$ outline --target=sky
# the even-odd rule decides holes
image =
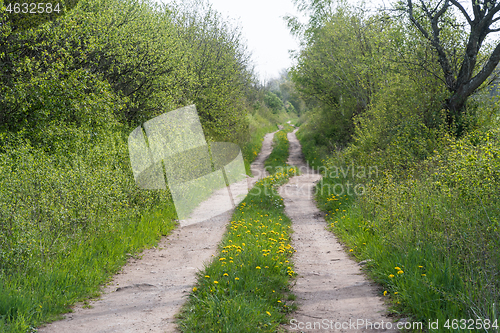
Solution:
[[[298,13],[291,0],[209,0],[215,10],[216,10],[232,23],[240,27],[245,43],[252,55],[252,60],[255,67],[255,71],[261,83],[265,83],[271,79],[278,78],[281,70],[290,68],[294,63],[288,51],[299,49],[299,40],[291,35],[283,17],[288,15],[293,16],[298,16],[302,22],[306,22],[307,18]],[[370,4],[380,4],[384,0],[370,0]],[[168,4],[168,0],[162,0]]]
[[[298,16],[298,14],[291,0],[254,0],[250,1],[238,0],[210,0],[210,2],[216,10],[236,24],[241,28],[243,37],[246,39],[246,44],[252,55],[252,59],[255,66],[255,70],[261,82],[265,82],[270,79],[279,77],[280,70],[291,67],[292,61],[289,55],[289,50],[297,50],[299,47],[299,41],[290,34],[285,22],[282,17],[288,15]]]

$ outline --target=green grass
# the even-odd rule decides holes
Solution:
[[[203,271],[198,273],[197,282],[179,316],[178,325],[182,332],[275,332],[280,330],[280,324],[286,323],[286,315],[295,309],[293,302],[294,297],[290,291],[290,279],[295,276],[291,257],[295,250],[290,244],[291,220],[285,215],[283,201],[274,188],[284,183],[296,173],[296,169],[282,165],[282,171],[258,181],[242,203],[236,208],[227,231],[220,245],[220,252]]]
[[[289,144],[287,136],[287,133],[293,131],[293,127],[285,123],[285,128],[274,135],[273,142],[273,150],[269,156],[266,160],[264,164],[265,168],[269,173],[271,175],[277,172],[282,172],[284,167],[286,167],[289,154]]]
[[[127,219],[107,230],[101,230],[92,237],[85,240],[68,250],[66,255],[61,255],[55,258],[41,269],[3,275],[0,279],[0,332],[25,332],[34,330],[36,326],[48,321],[57,319],[61,313],[67,312],[70,306],[76,302],[99,294],[100,286],[108,281],[125,263],[127,258],[145,248],[156,245],[161,236],[166,235],[174,228],[175,209],[170,203],[151,211],[144,213],[140,217]]]

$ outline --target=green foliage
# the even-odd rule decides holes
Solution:
[[[269,90],[264,98],[264,101],[268,107],[272,110],[274,114],[278,113],[284,109],[284,105],[281,99],[274,93],[270,91]]]
[[[354,129],[355,122],[354,118],[364,112],[370,104],[372,95],[378,90],[388,66],[387,61],[387,25],[376,17],[367,18],[363,11],[352,9],[346,6],[337,9],[316,32],[313,38],[308,39],[304,48],[297,57],[298,63],[291,71],[291,76],[294,83],[308,107],[315,115],[311,117],[313,124],[311,130],[342,146],[350,142]],[[325,142],[316,142],[323,145]]]
[[[5,51],[0,54],[3,65],[1,69],[4,83],[0,100],[0,118],[4,127],[12,132],[36,123],[42,128],[48,118],[56,118],[62,113],[70,113],[62,118],[66,121],[80,115],[79,107],[86,113],[90,98],[106,103],[118,120],[134,126],[175,107],[193,103],[197,105],[206,136],[213,140],[242,143],[249,137],[245,101],[253,87],[252,73],[248,69],[248,56],[244,47],[240,42],[238,30],[225,23],[218,14],[202,3],[197,7],[189,9],[178,6],[170,7],[162,6],[145,1],[140,2],[107,0],[79,2],[75,9],[57,20],[48,22],[36,28],[14,33],[9,24],[3,25],[0,43]]]
[[[372,277],[384,286],[395,313],[424,322],[439,319],[443,324],[448,318],[500,319],[497,307],[500,297],[498,279],[500,273],[499,218],[499,164],[498,101],[479,94],[469,101],[467,111],[452,122],[444,104],[450,93],[440,79],[442,66],[429,41],[422,37],[420,31],[403,19],[381,14],[370,17],[364,16],[340,4],[337,9],[322,16],[322,24],[305,34],[304,45],[292,76],[310,111],[300,117],[301,128],[298,134],[307,162],[316,167],[321,167],[324,176],[317,189],[318,205],[327,212],[329,227],[348,245],[349,252],[361,260],[367,260],[365,267]],[[440,32],[440,37],[454,70],[460,70],[460,52],[453,52],[463,48],[464,30],[456,31],[457,25],[452,16],[447,14],[447,21]],[[423,12],[414,13],[424,18]]]
[[[160,206],[137,217],[133,216],[127,218],[115,219],[113,224],[103,225],[91,235],[80,232],[72,235],[73,242],[66,241],[64,252],[55,253],[56,245],[45,253],[46,260],[43,266],[28,271],[20,269],[14,272],[0,272],[0,332],[22,332],[33,331],[35,327],[49,320],[56,319],[59,314],[69,311],[68,307],[77,301],[92,296],[97,296],[103,283],[107,282],[111,275],[115,274],[126,261],[130,254],[139,251],[147,246],[152,246],[156,244],[160,236],[168,234],[175,226],[173,219],[175,215],[175,210],[172,204]],[[29,255],[37,259],[37,253],[33,251]],[[66,238],[68,234],[61,234],[61,238]]]
[[[246,143],[241,147],[246,169],[247,175],[252,176],[250,168],[250,164],[254,161],[258,154],[262,146],[263,138],[266,133],[273,132],[277,130],[277,126],[272,124],[268,119],[263,118],[260,114],[256,113],[256,114],[248,116],[249,120],[251,136],[247,143]]]
[[[350,159],[365,164],[377,165],[382,168],[405,173],[408,168],[432,155],[433,151],[441,144],[439,137],[446,132],[445,117],[441,112],[436,96],[440,95],[440,91],[432,91],[432,85],[425,85],[414,83],[406,76],[394,75],[391,82],[384,86],[379,93],[375,94],[370,109],[364,114],[356,118],[358,124],[356,128],[354,141],[346,151]]]
[[[274,136],[273,141],[273,150],[269,156],[264,163],[265,169],[268,173],[272,175],[279,171],[282,171],[284,166],[288,166],[287,162],[289,153],[288,152],[289,146],[289,142],[287,137],[287,133],[294,129],[288,124],[287,129],[278,131]]]
[[[27,30],[25,29],[35,28],[39,25],[48,21],[52,21],[74,8],[78,1],[79,0],[67,0],[63,1],[59,0],[49,0],[39,5],[38,3],[30,3],[7,0],[0,2],[0,7],[5,6],[6,10],[10,7],[6,20],[14,31]]]

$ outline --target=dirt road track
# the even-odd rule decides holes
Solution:
[[[385,328],[390,320],[386,315],[386,308],[380,296],[377,286],[367,280],[356,262],[349,258],[333,234],[325,229],[326,225],[323,215],[316,206],[313,193],[315,184],[322,177],[306,166],[302,155],[301,148],[294,132],[288,134],[290,145],[290,154],[288,163],[299,168],[302,175],[291,178],[288,184],[281,187],[279,191],[284,200],[286,214],[293,220],[293,245],[297,252],[294,254],[295,270],[299,275],[293,290],[299,304],[299,310],[290,317],[296,320],[295,325],[284,325],[291,332],[398,332],[394,329],[383,329],[371,330],[365,326],[352,326],[343,325],[345,329],[341,327],[343,323],[362,323],[357,320],[369,321],[373,324],[383,322]],[[310,330],[297,328],[304,327],[309,323],[323,323],[323,319],[328,320],[328,326],[332,327],[333,321],[333,329]],[[335,330],[335,323],[339,323]]]
[[[39,329],[39,332],[66,333],[150,332],[155,333],[176,332],[174,320],[188,294],[196,280],[195,273],[203,268],[217,252],[217,245],[221,240],[232,214],[232,210],[200,223],[185,222],[187,226],[174,230],[172,234],[162,240],[157,247],[142,252],[142,259],[131,259],[121,272],[115,276],[110,284],[106,286],[100,299],[90,302],[91,308],[84,308],[80,305],[74,307],[73,312],[67,315],[64,320],[58,321]],[[264,162],[272,150],[271,146],[274,132],[265,136],[261,151],[251,167],[254,177],[250,183],[255,183],[256,179],[264,176]],[[202,205],[203,212],[194,211],[192,215],[194,219],[198,219],[210,205]],[[217,200],[216,196],[208,199]],[[213,206],[218,206],[214,201]]]

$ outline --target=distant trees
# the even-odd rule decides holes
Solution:
[[[284,110],[284,105],[281,99],[274,93],[270,91],[268,91],[265,96],[264,100],[266,104],[275,114],[283,110]]]
[[[305,112],[305,104],[290,77],[290,73],[287,69],[283,69],[281,72],[279,77],[269,80],[265,85],[266,93],[266,104],[272,109],[275,114],[279,109],[299,116]]]

